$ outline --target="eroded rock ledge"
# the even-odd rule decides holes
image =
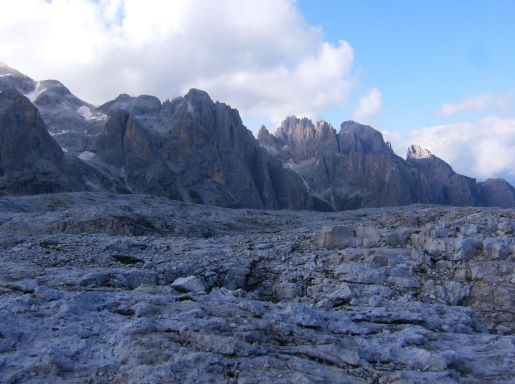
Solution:
[[[159,383],[163,382],[266,383],[454,383],[511,382],[515,360],[514,345],[514,210],[416,206],[325,214],[309,212],[234,210],[177,203],[153,196],[78,193],[0,199],[0,382]]]

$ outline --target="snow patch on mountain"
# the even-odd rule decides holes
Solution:
[[[49,131],[49,134],[52,136],[56,136],[65,134],[69,132],[69,130],[63,130],[59,131]]]
[[[107,119],[107,115],[100,113],[93,113],[90,108],[91,107],[85,106],[81,106],[77,109],[77,113],[79,113],[84,119],[89,121],[94,120],[98,121]]]
[[[94,152],[86,151],[82,151],[78,156],[81,160],[88,161],[92,160],[95,156],[95,154]]]
[[[93,119],[93,115],[94,116],[89,107],[85,106],[82,106],[78,108],[77,111],[80,115],[84,117],[84,119],[89,120]]]
[[[303,183],[306,188],[306,190],[311,192],[311,189],[309,185],[305,179],[302,175],[298,170],[297,168],[297,164],[291,159],[289,159],[284,165],[289,169],[296,173],[300,178],[303,182]]]
[[[35,87],[34,91],[30,92],[24,95],[33,103],[43,92],[44,92],[48,89],[47,88],[42,86],[40,81],[38,81],[35,83]]]

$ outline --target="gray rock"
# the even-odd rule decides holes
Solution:
[[[343,248],[351,247],[355,245],[355,235],[352,226],[325,226],[319,234],[317,239],[317,243],[320,247],[328,249]]]
[[[461,237],[457,239],[455,246],[456,251],[453,258],[455,260],[469,260],[474,258],[479,255],[482,247],[482,239],[478,238],[471,238]]]
[[[84,182],[65,158],[62,150],[49,134],[37,110],[27,98],[14,89],[7,89],[0,93],[0,195],[13,194],[11,195],[46,193],[68,191],[85,190]]]
[[[333,306],[338,306],[348,302],[352,299],[352,293],[347,283],[341,283],[336,290],[335,290],[328,295],[329,300],[332,302]]]
[[[220,102],[213,102],[207,93],[193,88],[184,96],[162,102],[150,94],[134,97],[123,94],[97,108],[72,94],[68,88],[57,80],[35,81],[2,63],[0,67],[0,92],[8,94],[14,90],[26,95],[37,109],[49,132],[65,153],[45,138],[42,146],[30,144],[27,151],[18,150],[17,160],[25,160],[23,171],[5,163],[11,155],[3,156],[0,165],[0,194],[23,194],[83,190],[129,193],[148,193],[182,201],[228,207],[268,209],[303,209],[325,211],[422,203],[513,207],[515,203],[515,189],[503,179],[492,179],[479,184],[473,179],[455,173],[449,165],[426,150],[416,146],[411,147],[406,160],[396,156],[379,131],[353,121],[342,122],[338,133],[328,122],[288,117],[272,135],[263,126],[256,140],[242,122],[238,111]],[[18,121],[24,128],[13,130],[22,132],[35,125],[32,118]],[[384,237],[387,244],[400,242],[394,237]]]
[[[513,283],[515,239],[509,233],[515,218],[513,209],[425,206],[421,205],[329,213],[301,211],[236,210],[178,202],[150,195],[77,192],[0,198],[0,337],[0,382],[157,382],[279,382],[420,383],[482,382],[511,383],[513,375]],[[344,228],[339,247],[329,250],[319,238],[325,227]],[[455,242],[462,248],[470,239],[474,256],[456,259]],[[140,100],[141,113],[154,114],[155,101]]]
[[[180,292],[190,292],[197,293],[204,292],[206,288],[205,284],[199,277],[195,276],[184,277],[178,278],[171,284],[172,288]]]

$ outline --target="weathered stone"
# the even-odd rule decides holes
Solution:
[[[0,198],[0,304],[0,382],[24,382],[43,381],[151,383],[170,382],[336,382],[365,383],[420,382],[445,383],[466,381],[509,383],[512,376],[513,335],[513,237],[499,232],[497,218],[514,218],[512,210],[413,206],[326,214],[301,211],[278,211],[234,210],[180,203],[147,195],[113,195],[101,193],[76,193]],[[357,241],[350,247],[330,251],[315,241],[324,226],[369,227],[379,236],[376,248]],[[444,247],[434,253],[429,250],[432,239],[454,243],[464,224],[477,226],[477,233],[467,238],[482,240],[474,258],[455,260],[455,249]],[[412,227],[409,242],[391,240],[408,227]],[[124,255],[134,262],[123,263],[112,257],[114,251]]]
[[[483,241],[482,248],[484,253],[487,258],[496,260],[497,259],[505,259],[508,255],[509,251],[507,243],[492,239],[486,239]]]
[[[334,307],[335,306],[341,305],[347,302],[349,302],[352,297],[352,293],[347,283],[340,283],[338,287],[338,288],[328,295],[329,300],[333,303]]]
[[[14,195],[86,190],[84,182],[65,157],[63,151],[49,134],[38,110],[27,98],[14,89],[8,89],[0,93],[0,195],[14,194]]]
[[[370,227],[365,227],[361,226],[356,229],[356,236],[362,239],[363,245],[364,247],[369,248],[379,247],[382,242],[382,231],[376,228]]]
[[[355,244],[355,238],[354,231],[352,226],[325,226],[322,230],[318,235],[317,242],[318,246],[328,249],[334,249],[336,248],[341,249],[354,246]]]
[[[456,240],[455,247],[456,250],[454,255],[453,260],[470,260],[478,256],[481,250],[482,244],[482,240],[479,238],[474,237],[474,238],[461,237]]]
[[[180,292],[190,292],[197,293],[204,292],[206,288],[204,283],[199,277],[195,276],[184,277],[178,278],[171,284],[172,288]]]

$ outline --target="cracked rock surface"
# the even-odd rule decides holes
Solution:
[[[513,209],[414,206],[329,213],[282,211],[235,210],[172,202],[159,196],[71,193],[0,199],[0,382],[5,383],[442,383],[511,383],[515,374],[514,290],[515,213]]]

